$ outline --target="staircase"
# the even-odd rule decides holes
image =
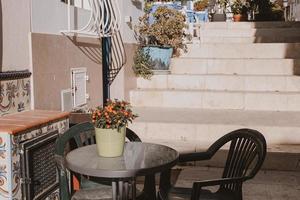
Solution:
[[[259,23],[243,22],[237,23],[215,22],[201,25],[200,40],[188,45],[188,52],[177,58],[173,58],[171,64],[171,74],[165,75],[154,75],[150,81],[138,78],[137,83],[137,89],[130,91],[130,100],[135,110],[140,116],[130,127],[139,133],[143,141],[157,142],[169,145],[182,152],[206,149],[210,144],[226,133],[239,128],[250,128],[259,130],[264,134],[269,145],[269,151],[286,151],[300,152],[300,76],[296,76],[300,73],[300,23],[293,22],[263,22]]]

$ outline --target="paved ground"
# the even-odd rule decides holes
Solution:
[[[263,170],[258,173],[254,179],[247,182],[245,184],[243,187],[244,193],[244,200],[300,200],[300,171],[270,171]],[[215,178],[219,178],[222,172],[222,168],[198,167],[187,167],[183,168],[180,168],[173,173],[178,175],[176,182],[176,186],[187,187],[191,187],[194,180],[203,180]]]

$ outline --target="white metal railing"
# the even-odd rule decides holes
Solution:
[[[119,0],[87,0],[89,3],[91,8],[89,21],[84,27],[78,30],[71,30],[71,0],[68,0],[68,30],[60,31],[64,34],[75,34],[98,37],[109,37],[116,34],[120,29],[120,20],[121,16],[120,9],[117,2]]]

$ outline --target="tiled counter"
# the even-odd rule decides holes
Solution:
[[[31,96],[30,85],[30,78],[31,74],[28,70],[24,70],[22,71],[21,71],[0,72],[0,116],[23,111],[30,110],[30,100]]]
[[[69,128],[69,118],[68,120],[69,113],[64,113],[56,111],[48,111],[35,110],[29,111],[7,115],[0,118],[0,200],[17,200],[22,199],[22,182],[24,182],[21,172],[21,166],[22,168],[21,159],[22,150],[19,145],[25,141],[29,141],[35,138],[43,137],[43,136],[56,131],[60,134]],[[54,191],[53,194],[49,195],[46,199],[58,199],[58,191]]]

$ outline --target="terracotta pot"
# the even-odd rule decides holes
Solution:
[[[96,140],[98,155],[104,157],[118,157],[122,155],[123,155],[125,141],[126,127],[122,127],[119,132],[117,129],[107,129],[95,128],[95,132]]]
[[[234,22],[246,21],[246,19],[247,19],[245,15],[240,14],[237,14],[233,15]]]

